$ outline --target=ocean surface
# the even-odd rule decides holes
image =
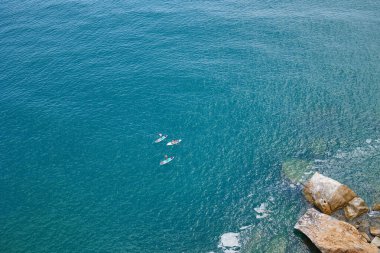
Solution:
[[[0,9],[0,252],[146,252],[169,253],[228,252],[221,245],[221,237],[236,236],[240,244],[232,252],[313,252],[313,247],[292,227],[308,207],[301,191],[299,178],[318,171],[348,185],[370,205],[380,199],[380,1],[367,0],[309,1],[299,0],[273,1],[241,0],[199,1],[163,1],[27,0],[23,1],[1,0]],[[172,162],[164,166],[158,165],[165,155],[176,156]],[[182,138],[180,145],[167,147],[166,140]],[[165,142],[153,144],[159,133],[168,134]],[[298,169],[306,164],[295,181],[291,175],[294,166]]]

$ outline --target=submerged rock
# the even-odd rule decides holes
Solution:
[[[344,207],[344,210],[346,218],[351,219],[355,218],[369,211],[369,209],[364,200],[359,197],[356,197],[349,201],[346,207]]]
[[[325,214],[321,213],[311,207],[298,221],[295,226],[295,228],[305,234],[319,249],[323,253],[378,253],[378,249],[374,245],[367,242],[365,238],[361,235],[355,227],[345,222],[336,219]]]
[[[315,139],[311,144],[310,148],[313,154],[317,156],[323,155],[327,151],[328,147],[328,144],[326,140],[322,139]]]
[[[269,246],[265,252],[272,253],[285,253],[286,251],[287,245],[287,241],[285,238],[281,237],[275,237],[269,242]]]
[[[291,159],[282,163],[282,171],[285,177],[289,180],[294,184],[301,182],[301,183],[305,181],[307,176],[307,173],[309,173],[312,166],[312,163],[304,160],[298,159]]]
[[[263,239],[267,240],[271,235],[268,233],[269,231],[263,229],[259,227],[260,228],[255,227],[255,228],[252,232],[249,237],[249,240],[245,243],[244,248],[242,251],[245,252],[254,253],[258,251],[258,249],[262,249]]]
[[[330,178],[322,175],[316,172],[312,177],[306,184],[304,190],[304,194],[307,200],[310,202],[323,212],[323,213],[330,214],[339,209],[347,205],[356,195],[350,188],[342,184],[337,181]]]

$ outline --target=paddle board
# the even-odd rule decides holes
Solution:
[[[160,162],[160,165],[164,165],[170,162],[174,159],[174,155],[173,157],[170,157]]]
[[[164,135],[162,136],[153,142],[158,143],[166,139],[167,137],[167,135]]]
[[[167,143],[167,146],[175,145],[180,143],[182,140],[180,139],[176,140],[173,140]]]

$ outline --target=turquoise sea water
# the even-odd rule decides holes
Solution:
[[[308,206],[301,194],[300,187],[292,183],[282,170],[282,163],[296,159],[312,164],[310,171],[319,171],[349,185],[370,204],[380,198],[380,1],[228,1],[94,1],[84,0],[18,1],[2,0],[0,7],[0,252],[222,252],[218,245],[221,235],[230,232],[240,233],[242,252],[308,252],[312,251],[292,227]],[[153,143],[159,132],[169,135],[168,139],[183,138],[182,144],[172,147]],[[261,219],[253,209],[264,203],[268,204],[269,216]],[[176,156],[167,166],[158,166],[165,154]]]

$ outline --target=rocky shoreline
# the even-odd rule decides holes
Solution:
[[[305,184],[303,191],[305,197],[315,208],[308,209],[304,215],[299,219],[294,228],[300,231],[307,236],[322,253],[380,253],[380,203],[374,204],[372,208],[369,208],[363,199],[347,186],[337,181],[316,172]]]

